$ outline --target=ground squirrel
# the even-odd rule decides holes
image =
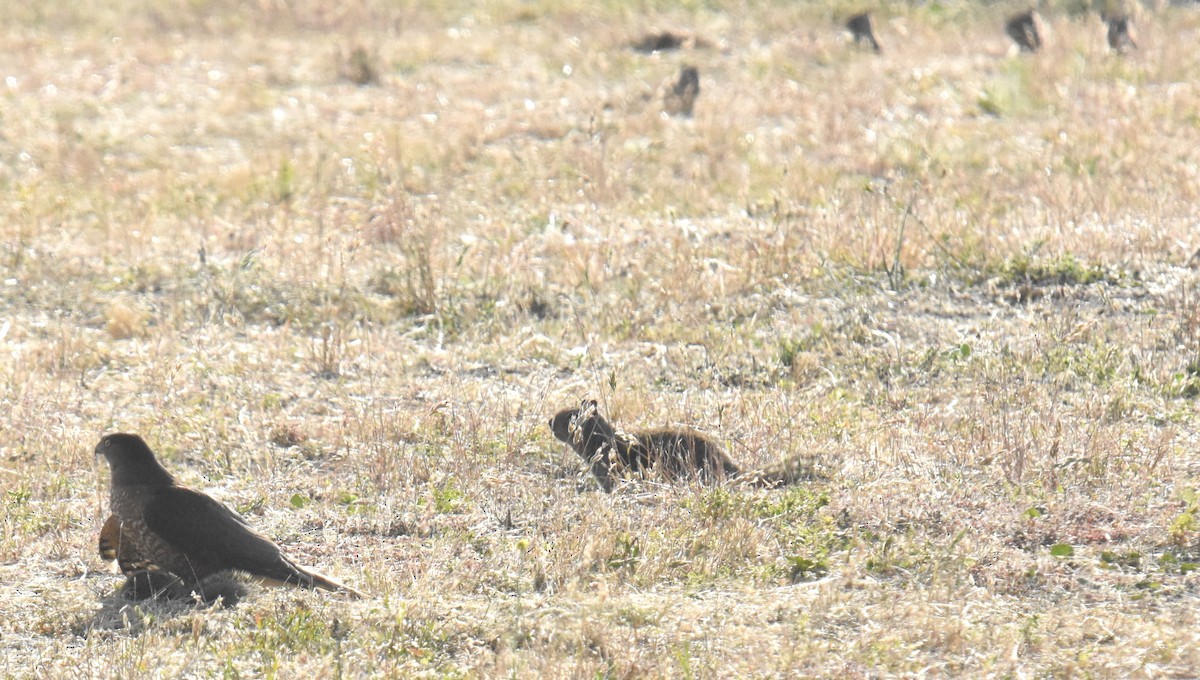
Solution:
[[[853,15],[847,22],[846,27],[852,37],[855,44],[864,44],[868,46],[877,54],[881,53],[881,48],[874,34],[869,11]]]
[[[678,81],[664,93],[664,110],[671,115],[681,115],[685,117],[692,117],[695,102],[700,90],[700,85],[697,67],[686,65],[681,68]]]
[[[1111,49],[1118,53],[1123,53],[1130,49],[1137,49],[1130,30],[1130,21],[1128,15],[1113,15],[1101,14],[1107,26],[1107,41]]]
[[[1036,52],[1042,47],[1042,41],[1038,30],[1036,14],[1032,9],[1010,17],[1005,26],[1006,32],[1019,47],[1022,52]]]
[[[695,480],[707,484],[728,480],[764,487],[772,487],[791,483],[810,474],[800,471],[796,464],[782,465],[756,472],[744,473],[729,458],[716,442],[695,430],[667,428],[630,433],[620,432],[600,414],[595,399],[584,399],[578,408],[561,410],[550,420],[549,425],[556,438],[570,445],[589,465],[591,471],[605,492],[611,492],[618,480],[625,476],[636,477],[656,476],[665,481]]]

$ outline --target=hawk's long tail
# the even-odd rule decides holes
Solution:
[[[357,599],[362,599],[366,597],[362,592],[317,572],[300,566],[283,557],[282,562],[277,569],[272,569],[270,573],[257,573],[253,574],[257,579],[267,585],[297,587],[345,593]]]

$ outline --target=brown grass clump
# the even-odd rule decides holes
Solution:
[[[1041,49],[1019,56],[1001,29],[1011,8],[965,3],[890,5],[872,16],[887,45],[881,56],[847,48],[839,19],[866,8],[835,3],[779,3],[734,11],[707,5],[501,3],[398,7],[394,2],[172,3],[0,3],[3,109],[0,221],[0,478],[5,510],[0,538],[0,658],[8,675],[865,677],[1188,676],[1196,673],[1200,356],[1196,215],[1200,147],[1195,144],[1199,17],[1183,6],[1135,12],[1139,50],[1110,54],[1100,18],[1059,2],[1039,5]],[[108,479],[90,451],[102,432],[141,432],[186,484],[214,490],[299,561],[374,595],[363,603],[253,586],[233,609],[126,603],[95,553]],[[553,411],[595,395],[616,423],[706,429],[747,469],[812,459],[827,478],[773,491],[640,482],[604,495],[544,425]],[[688,120],[665,116],[660,83],[688,64],[704,77],[704,91]],[[635,52],[630,40],[655,26],[682,27],[720,48]],[[335,76],[361,44],[378,81],[368,88]]]
[[[106,311],[106,328],[109,335],[114,339],[121,340],[146,335],[148,314],[135,303],[126,298],[118,298],[110,302]]]

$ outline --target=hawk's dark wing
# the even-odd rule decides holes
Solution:
[[[143,511],[147,527],[170,545],[187,555],[193,563],[207,565],[214,570],[237,569],[262,577],[311,586],[311,578],[283,556],[278,546],[266,537],[254,531],[240,515],[205,494],[175,485],[158,491]]]

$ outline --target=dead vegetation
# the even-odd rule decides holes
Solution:
[[[6,503],[0,540],[0,669],[12,676],[819,676],[1184,676],[1196,674],[1200,358],[1196,215],[1197,12],[1185,6],[1136,13],[1138,49],[1110,54],[1100,17],[1039,5],[1044,42],[1035,54],[1011,55],[1004,10],[967,3],[897,6],[872,14],[888,49],[879,57],[848,46],[837,20],[864,8],[780,3],[757,11],[506,3],[401,8],[375,3],[179,3],[145,0],[131,4],[8,3],[1,10],[0,236],[0,490]],[[124,603],[95,553],[108,479],[90,452],[103,432],[139,431],[186,484],[214,490],[301,562],[368,592],[365,602],[253,586],[233,609]],[[545,424],[551,414],[593,395],[616,422],[702,428],[747,469],[811,457],[823,478],[782,490],[643,484],[603,495]],[[666,116],[656,87],[687,65],[705,75],[692,118]],[[629,37],[654,26],[682,27],[721,48],[635,52]]]

